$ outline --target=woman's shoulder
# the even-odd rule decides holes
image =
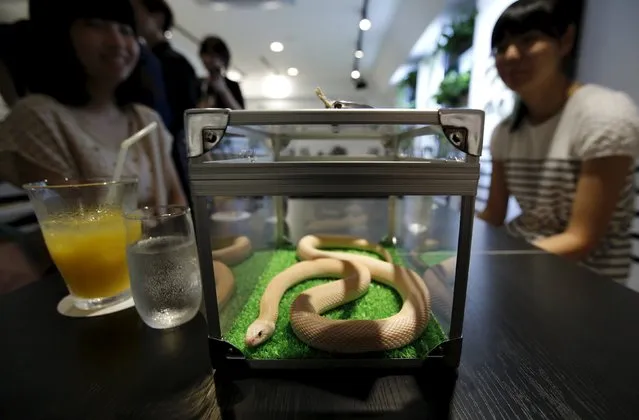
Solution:
[[[639,126],[639,113],[636,105],[632,98],[625,92],[616,90],[596,84],[586,84],[576,91],[570,104],[574,118],[578,119],[575,123],[583,124],[598,123],[604,121],[624,121]]]
[[[11,113],[36,113],[45,115],[48,114],[52,114],[61,112],[65,109],[64,105],[60,103],[55,99],[49,96],[40,94],[30,94],[18,100],[11,109]]]
[[[4,136],[7,130],[19,130],[35,132],[44,130],[50,132],[59,130],[60,124],[69,120],[66,117],[67,108],[50,96],[35,94],[31,94],[17,101],[0,125]]]

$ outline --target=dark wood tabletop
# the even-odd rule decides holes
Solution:
[[[47,278],[0,298],[0,419],[173,419],[226,418],[241,419],[338,418],[577,419],[639,419],[639,294],[548,254],[528,252],[533,248],[506,236],[503,232],[476,221],[464,330],[464,347],[457,379],[432,373],[430,377],[398,376],[372,377],[290,378],[269,378],[234,380],[214,377],[209,364],[205,320],[200,316],[180,328],[168,331],[152,330],[144,325],[133,308],[105,317],[74,319],[58,316],[55,305],[67,292],[60,277]],[[520,249],[521,253],[480,252]]]

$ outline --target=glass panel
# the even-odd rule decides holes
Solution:
[[[300,160],[391,160],[424,159],[463,160],[464,154],[452,146],[438,126],[418,125],[337,125],[317,124],[315,125],[303,125],[229,126],[221,141],[209,154],[209,159],[217,161],[228,161],[240,158],[281,161]]]
[[[213,252],[219,313],[222,338],[237,347],[250,359],[299,359],[335,357],[332,353],[302,340],[298,330],[291,323],[291,305],[303,304],[307,292],[316,286],[329,283],[339,276],[321,274],[292,286],[282,295],[276,320],[272,336],[261,344],[253,346],[246,343],[247,332],[260,313],[260,302],[267,288],[278,274],[302,261],[296,248],[307,235],[345,235],[365,239],[388,252],[394,264],[411,269],[419,282],[424,281],[430,291],[432,308],[427,326],[420,329],[416,337],[400,347],[373,353],[374,357],[385,358],[422,359],[433,349],[448,338],[452,306],[452,278],[441,277],[441,265],[456,254],[459,225],[459,213],[448,208],[447,203],[454,197],[432,197],[411,196],[385,199],[359,199],[272,197],[212,197],[209,230]],[[326,312],[322,318],[333,320],[373,320],[395,316],[402,310],[403,300],[398,291],[374,278],[363,295]],[[330,244],[329,251],[345,252],[350,255],[362,255],[379,260],[380,256],[363,249],[351,249],[343,244]],[[374,329],[377,324],[368,324]]]

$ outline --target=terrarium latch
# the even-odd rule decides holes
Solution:
[[[440,125],[448,141],[457,149],[469,155],[478,157],[481,156],[483,144],[482,139],[484,124],[483,111],[450,109],[443,109],[439,111]]]
[[[190,109],[185,112],[186,139],[188,150],[188,156],[192,158],[200,156],[212,150],[223,138],[227,128],[230,113],[230,109]]]

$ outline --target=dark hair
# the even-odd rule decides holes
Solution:
[[[222,60],[227,68],[228,68],[230,64],[231,56],[230,51],[225,42],[220,38],[216,36],[207,36],[202,42],[200,46],[200,55],[205,54],[214,54],[219,56]]]
[[[91,99],[86,87],[87,77],[86,71],[78,58],[72,43],[70,33],[71,26],[77,19],[94,18],[118,22],[129,26],[135,30],[135,21],[132,7],[129,0],[61,0],[54,2],[43,0],[30,0],[29,6],[33,27],[42,49],[42,72],[32,81],[31,92],[51,96],[61,103],[72,106],[82,106],[87,104]],[[124,106],[134,103],[148,104],[153,103],[153,94],[145,80],[139,60],[130,76],[116,88],[115,97],[118,106]]]
[[[143,6],[147,9],[149,13],[161,13],[164,18],[162,29],[164,32],[169,31],[173,27],[174,23],[174,17],[170,7],[165,0],[142,0]]]
[[[572,3],[560,0],[518,0],[506,8],[495,24],[491,39],[491,47],[493,51],[510,35],[521,35],[531,31],[538,31],[559,40],[566,32],[571,25],[576,23],[576,18],[566,3]],[[520,126],[528,112],[524,103],[518,99],[512,117],[511,132],[516,131]],[[567,68],[570,63],[566,63]]]

